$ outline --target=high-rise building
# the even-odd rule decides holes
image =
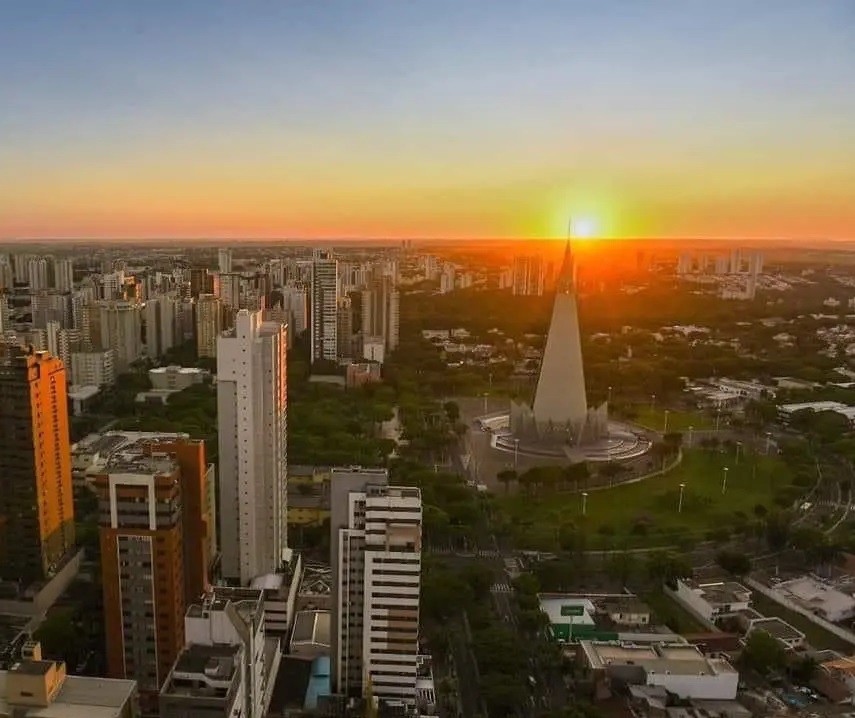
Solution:
[[[190,296],[194,299],[198,298],[200,294],[213,294],[219,296],[219,282],[217,277],[207,269],[203,268],[191,268],[189,273],[190,279]]]
[[[159,705],[159,718],[193,718],[197,716],[263,718],[267,715],[281,659],[279,640],[265,633],[265,607],[262,590],[216,587],[187,609],[184,624],[186,643],[161,691]]]
[[[73,259],[59,259],[54,261],[54,288],[61,292],[71,292],[74,285],[74,274]]]
[[[92,343],[103,350],[112,349],[116,373],[120,374],[128,371],[131,364],[142,356],[141,304],[120,301],[103,301],[98,303],[97,326],[92,327]]]
[[[286,372],[287,326],[279,322],[263,322],[262,313],[242,310],[237,313],[234,331],[218,338],[217,354],[220,520],[222,555],[222,576],[246,586],[256,576],[275,572],[282,565],[287,547],[287,455],[286,444],[287,422],[287,379]]]
[[[0,497],[0,579],[21,581],[25,585],[48,577],[58,568],[73,549],[75,539],[67,397],[66,371],[61,361],[45,352],[34,352],[13,345],[0,363]]]
[[[455,289],[456,267],[452,264],[449,263],[444,265],[439,278],[440,280],[440,293],[443,294],[449,293]]]
[[[112,386],[116,380],[116,370],[114,362],[114,353],[111,349],[86,352],[82,351],[71,351],[71,384],[76,385],[99,386]]]
[[[220,300],[212,294],[200,294],[196,303],[196,340],[197,356],[202,357],[215,358],[217,351],[217,340],[221,332],[222,310]]]
[[[337,260],[328,252],[315,250],[312,263],[311,288],[311,333],[310,342],[312,363],[318,360],[336,361],[338,346],[337,340],[338,270]]]
[[[524,255],[515,258],[513,269],[513,294],[520,296],[542,296],[544,292],[545,278],[545,267],[543,259],[540,255]]]
[[[352,348],[353,342],[353,311],[350,297],[342,297],[338,300],[337,319],[337,358],[352,358],[353,354]]]
[[[232,272],[233,256],[231,248],[224,247],[218,250],[218,269],[220,273],[228,273]]]
[[[31,292],[48,289],[51,284],[49,271],[50,267],[48,260],[44,257],[31,257],[28,263],[28,284]]]
[[[369,689],[376,698],[414,703],[418,646],[422,511],[420,489],[388,486],[388,471],[381,469],[357,469],[333,469],[331,477],[331,540],[333,573],[332,667],[334,692],[348,696],[364,696]]]
[[[366,337],[382,337],[387,350],[393,350],[398,347],[399,339],[400,313],[399,308],[399,292],[389,277],[385,276],[373,279],[362,293],[362,334]]]
[[[94,476],[94,486],[99,497],[101,560],[108,671],[112,678],[134,678],[138,683],[143,697],[151,704],[184,644],[184,613],[188,600],[197,600],[208,588],[208,554],[207,527],[211,520],[208,508],[207,469],[203,442],[167,439],[163,442],[145,437],[110,457],[102,473]]]
[[[145,340],[146,354],[152,358],[161,357],[176,344],[176,325],[177,301],[175,297],[170,295],[161,294],[150,298],[145,302],[143,313],[145,328]]]

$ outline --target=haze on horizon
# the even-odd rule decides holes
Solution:
[[[136,3],[6,0],[0,11],[0,238],[93,238],[554,237],[563,235],[568,215],[591,217],[603,236],[855,238],[855,6],[850,0],[665,1],[433,0],[428,3],[347,0],[238,3],[158,0]]]

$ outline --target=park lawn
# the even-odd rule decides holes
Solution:
[[[742,456],[735,466],[734,455],[697,449],[684,449],[682,463],[665,474],[622,486],[588,492],[586,516],[582,516],[582,497],[579,493],[563,492],[531,497],[519,492],[495,499],[497,506],[508,516],[520,540],[535,536],[543,543],[545,535],[557,536],[560,526],[572,525],[583,531],[589,548],[664,546],[678,544],[684,538],[701,540],[710,529],[734,525],[737,511],[752,519],[758,503],[771,508],[774,491],[791,483],[791,475],[787,466],[776,457],[757,455]],[[726,494],[722,495],[723,468],[729,466]],[[685,484],[682,511],[677,513],[681,483]]]
[[[668,410],[668,419],[667,428],[669,432],[676,432],[687,433],[690,426],[697,430],[707,430],[715,428],[715,418],[702,412],[696,411]],[[636,415],[632,422],[654,431],[661,432],[665,429],[665,408],[652,407],[648,404],[642,404],[632,407]]]
[[[849,655],[854,651],[852,644],[812,622],[806,617],[781,605],[756,590],[751,597],[752,606],[759,612],[766,616],[775,616],[782,619],[804,633],[808,642],[817,650],[830,649]]]

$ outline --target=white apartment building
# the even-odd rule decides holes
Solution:
[[[544,292],[545,269],[543,258],[538,255],[525,255],[516,257],[514,261],[512,277],[512,290],[514,295],[525,296],[542,296]]]
[[[333,597],[333,688],[338,693],[351,696],[365,695],[369,679],[373,695],[382,700],[414,704],[416,697],[420,584],[421,572],[421,533],[422,511],[420,489],[385,485],[388,475],[384,470],[334,469],[331,476],[333,563],[335,574]]]
[[[218,269],[220,273],[228,273],[232,272],[233,258],[232,248],[225,247],[218,250]]]
[[[217,344],[217,365],[221,533],[222,541],[222,572],[224,577],[248,585],[256,576],[277,572],[286,556],[287,542],[287,457],[286,442],[287,420],[286,358],[287,344],[287,325],[280,322],[264,322],[261,313],[242,310],[236,314],[235,328],[227,335],[220,335]]]
[[[264,718],[268,711],[281,659],[279,639],[266,634],[262,591],[214,587],[200,602],[189,607],[184,619],[185,647],[177,659],[160,692],[159,711],[162,718],[184,718],[191,715],[240,716],[244,718]]]
[[[131,364],[142,356],[141,317],[140,305],[127,302],[104,301],[98,303],[98,339],[97,346],[103,350],[112,349],[114,353],[114,362],[117,375],[127,371]]]
[[[31,292],[48,289],[50,285],[49,276],[49,264],[47,259],[43,257],[31,257],[28,263],[28,279],[29,289]]]
[[[62,292],[71,292],[74,284],[73,267],[73,259],[60,259],[54,261],[54,288]]]
[[[116,373],[113,355],[113,351],[109,349],[105,351],[77,352],[71,352],[71,384],[79,386],[94,386],[111,385],[115,383]]]
[[[145,301],[144,316],[146,328],[146,351],[148,356],[153,358],[162,356],[177,343],[176,338],[176,332],[178,303],[175,297],[167,295],[160,295]]]
[[[338,277],[338,262],[330,253],[316,250],[313,256],[311,282],[311,361],[322,360],[336,361],[338,348],[337,339]]]

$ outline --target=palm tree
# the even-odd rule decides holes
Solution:
[[[504,485],[506,496],[508,493],[510,484],[518,480],[518,475],[516,471],[511,468],[498,472],[496,479]]]

